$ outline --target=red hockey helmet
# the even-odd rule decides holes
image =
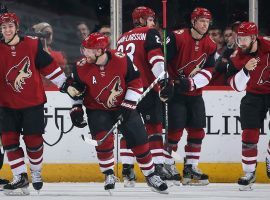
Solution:
[[[138,24],[140,23],[139,19],[142,18],[146,20],[148,16],[149,17],[153,17],[154,19],[155,15],[155,12],[151,9],[147,7],[142,6],[140,7],[135,8],[132,14],[133,22],[133,24]]]
[[[0,15],[0,25],[4,23],[13,22],[14,22],[17,27],[19,24],[19,19],[16,15],[15,13],[4,13]]]
[[[82,47],[89,49],[102,49],[103,51],[107,49],[109,46],[109,38],[106,36],[100,33],[93,33],[91,34],[82,41]]]
[[[191,14],[191,20],[192,20],[196,19],[200,17],[205,18],[211,20],[212,20],[212,15],[210,11],[208,9],[200,7],[196,7],[198,8],[195,8]]]
[[[237,35],[239,36],[243,36],[258,35],[258,29],[255,23],[253,22],[242,22],[239,26],[237,31]]]

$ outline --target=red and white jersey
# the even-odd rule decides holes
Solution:
[[[229,69],[231,75],[228,81],[232,88],[237,91],[241,91],[245,90],[252,93],[259,94],[266,94],[270,93],[270,38],[266,37],[257,37],[258,45],[258,49],[255,53],[251,53],[247,54],[242,53],[241,49],[239,47],[231,56],[231,60],[232,64]],[[256,58],[258,61],[257,67],[253,70],[247,72],[246,74],[243,69],[247,62],[252,58]]]
[[[41,74],[52,81],[59,86],[66,80],[63,72],[61,69],[49,54],[45,52],[39,39],[32,37],[24,36],[26,37],[21,38],[19,43],[14,46],[5,44],[4,42],[0,42],[0,90],[2,93],[0,96],[0,106],[15,109],[19,109],[26,108],[43,104],[46,102],[46,97],[41,78]]]
[[[192,78],[197,89],[185,93],[183,94],[194,96],[201,95],[203,87],[207,85],[211,79],[212,75],[210,71],[206,68],[214,67],[214,57],[216,50],[216,43],[206,34],[201,40],[196,40],[191,36],[190,29],[181,29],[172,32],[167,38],[168,60],[168,68],[169,76],[174,79],[178,77],[190,77]]]
[[[152,28],[144,27],[139,27],[131,30],[123,34],[119,39],[117,43],[117,50],[126,53],[137,68],[139,69],[143,83],[143,87],[146,88],[164,71],[164,58],[162,50],[162,45],[159,33],[156,29]]]
[[[86,108],[92,109],[109,110],[113,110],[118,109],[124,99],[131,101],[137,101],[140,97],[143,90],[142,86],[142,82],[140,78],[140,73],[133,65],[130,59],[123,53],[112,50],[106,52],[109,59],[106,65],[102,66],[87,63],[85,58],[84,58],[77,62],[76,66],[73,70],[73,74],[74,80],[86,86],[86,94],[83,103]]]

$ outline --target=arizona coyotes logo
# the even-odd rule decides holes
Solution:
[[[267,63],[265,67],[262,71],[259,79],[257,83],[258,85],[262,85],[266,83],[270,83],[270,73],[269,58],[269,53],[267,56]]]
[[[14,66],[10,69],[6,75],[6,81],[8,85],[10,85],[15,92],[21,92],[22,88],[23,89],[22,85],[25,84],[25,79],[30,78],[32,75],[32,73],[30,69],[30,60],[28,56],[25,56],[20,63]]]
[[[116,107],[115,102],[116,104],[117,100],[116,98],[122,94],[123,90],[121,87],[121,81],[119,76],[118,76],[114,78],[107,86],[103,88],[99,94],[95,99],[98,103],[103,105],[106,108],[111,108]]]
[[[203,54],[198,58],[197,59],[190,62],[185,65],[178,70],[178,73],[181,75],[182,74],[184,69],[187,68],[188,70],[191,69],[192,69],[192,70],[189,75],[189,77],[192,77],[196,75],[198,71],[200,71],[204,65],[206,61],[207,55],[205,52],[204,54]]]

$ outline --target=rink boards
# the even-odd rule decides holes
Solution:
[[[47,91],[48,102],[45,106],[45,113],[46,133],[44,136],[46,142],[52,146],[45,145],[44,166],[43,176],[46,182],[56,182],[61,181],[70,182],[103,181],[103,175],[100,173],[94,148],[83,142],[80,136],[83,133],[87,134],[89,132],[88,128],[80,129],[72,127],[69,115],[70,102],[69,97],[56,91]],[[241,128],[239,120],[239,109],[240,101],[244,93],[239,93],[223,87],[219,90],[215,87],[204,91],[203,95],[205,102],[207,118],[206,136],[203,142],[202,151],[200,161],[200,167],[204,172],[209,174],[211,182],[236,182],[242,172],[241,165]],[[258,153],[257,182],[269,182],[265,172],[265,159],[269,137],[269,117],[268,114],[261,132],[260,140],[258,146]],[[178,170],[182,171],[183,166],[184,146],[186,142],[186,132],[180,141],[176,158]],[[0,173],[0,176],[11,178],[11,173],[7,164],[5,164],[3,169]],[[139,175],[137,180],[142,181],[143,177],[136,165],[136,170]],[[121,174],[120,163],[118,173]]]

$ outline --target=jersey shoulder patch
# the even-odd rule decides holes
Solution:
[[[25,36],[25,37],[33,40],[37,40],[39,38],[35,36],[27,36],[29,35]]]
[[[184,29],[178,29],[180,30],[175,30],[174,33],[179,35],[183,33],[184,33]]]

